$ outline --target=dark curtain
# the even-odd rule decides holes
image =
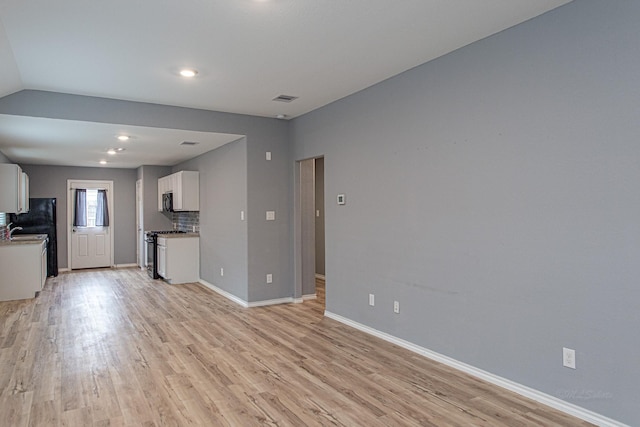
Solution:
[[[74,220],[73,225],[79,227],[87,227],[87,220],[86,211],[87,213],[86,204],[86,189],[75,189],[75,205]]]
[[[99,227],[103,226],[105,227],[109,226],[109,217],[107,199],[107,195],[106,190],[98,190],[97,199],[96,222],[96,226]]]

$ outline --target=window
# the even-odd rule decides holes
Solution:
[[[74,221],[73,225],[77,227],[100,227],[109,226],[109,217],[107,203],[106,190],[98,189],[75,189],[75,204]]]
[[[95,227],[96,225],[97,202],[97,198],[98,190],[94,189],[87,189],[86,194],[86,209],[87,227]]]
[[[6,226],[6,214],[1,212],[0,213],[0,226]]]

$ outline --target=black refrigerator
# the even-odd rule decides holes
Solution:
[[[56,220],[56,198],[29,198],[29,212],[21,214],[9,214],[9,222],[13,224],[12,228],[17,226],[22,227],[22,230],[16,230],[13,234],[48,234],[47,255],[47,277],[58,276],[57,243]]]

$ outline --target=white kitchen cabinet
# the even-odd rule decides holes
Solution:
[[[174,211],[199,211],[199,172],[195,171],[181,171],[165,177],[159,178],[158,183],[158,209],[162,212],[162,194],[169,192],[173,192],[173,207]]]
[[[196,282],[199,280],[199,237],[196,235],[165,235],[166,237],[158,237],[158,272],[169,284],[176,284]]]
[[[181,171],[173,174],[173,206],[175,211],[199,211],[199,173],[196,171]]]
[[[26,173],[22,172],[21,177],[22,177],[21,198],[20,204],[22,208],[22,212],[28,212],[30,208],[29,203],[30,192],[29,188],[29,178]]]
[[[0,301],[7,301],[33,298],[43,289],[47,276],[47,253],[46,240],[35,240],[26,242],[11,242],[7,241],[0,243],[0,270],[2,273],[0,276]]]
[[[39,292],[43,289],[46,281],[48,270],[47,244],[46,239],[43,244],[41,249],[40,268],[40,283]]]
[[[26,213],[29,209],[28,201],[29,197],[29,182],[27,174],[23,173],[21,167],[15,164],[0,164],[0,212],[13,213]]]
[[[164,278],[166,275],[166,238],[160,238],[160,236],[157,240],[157,269],[160,276]]]

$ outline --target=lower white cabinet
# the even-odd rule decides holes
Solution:
[[[164,278],[166,275],[166,240],[168,239],[162,238],[158,238],[157,254],[158,260],[157,258],[158,267],[157,265],[158,274]]]
[[[184,236],[177,234],[171,234],[164,238],[162,234],[158,238],[158,274],[170,284],[176,284],[196,282],[199,280],[199,237],[196,235],[190,235]]]
[[[0,270],[2,273],[0,276],[0,301],[7,301],[33,298],[43,289],[47,276],[47,255],[46,240],[29,242],[3,242],[0,246]]]

